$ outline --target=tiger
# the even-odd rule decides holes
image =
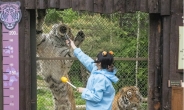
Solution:
[[[20,9],[20,2],[18,1],[16,2],[10,2],[12,3],[4,2],[0,2],[0,21],[4,24],[6,29],[10,30],[14,29],[14,28],[16,25],[20,20],[22,16]]]
[[[143,99],[143,98],[139,91],[139,88],[135,86],[125,86],[127,87],[122,87],[117,93],[114,98],[112,108],[112,110],[141,110],[141,108],[140,104],[142,103]]]
[[[38,10],[37,13],[37,23],[36,27],[37,41],[36,46],[37,44],[37,56],[40,57],[45,57],[49,58],[58,57],[63,57],[67,58],[74,57],[73,53],[73,49],[71,49],[70,45],[66,44],[66,40],[70,39],[74,41],[75,45],[78,46],[84,41],[85,37],[85,35],[83,31],[78,31],[78,32],[75,38],[72,32],[71,28],[67,25],[63,23],[59,23],[53,24],[51,31],[48,33],[43,33],[42,28],[42,24],[44,23],[45,11],[43,10]],[[47,84],[49,89],[50,89],[53,96],[54,102],[54,106],[55,110],[76,110],[75,100],[72,87],[66,83],[62,83],[60,79],[64,76],[68,78],[69,80],[68,73],[73,62],[73,60],[69,60],[67,59],[65,60],[39,60],[39,65],[40,71],[39,71],[43,77],[44,80]]]

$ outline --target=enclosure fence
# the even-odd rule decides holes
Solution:
[[[121,88],[128,86],[137,86],[140,92],[144,99],[141,105],[141,110],[147,110],[147,106],[148,86],[148,37],[149,17],[147,13],[138,12],[132,13],[120,14],[122,13],[104,14],[85,12],[81,11],[81,12],[72,11],[71,9],[67,9],[62,11],[58,11],[53,9],[48,9],[45,19],[43,27],[44,33],[49,33],[53,24],[58,23],[62,23],[66,24],[70,27],[73,34],[76,35],[79,30],[83,31],[86,37],[84,41],[79,47],[88,55],[93,58],[95,58],[97,53],[104,50],[109,51],[113,51],[115,59],[114,64],[118,71],[116,75],[119,79],[118,83],[113,84],[117,93]],[[62,58],[55,58],[51,57],[49,58],[45,58],[37,57],[37,104],[37,110],[54,110],[53,97],[45,81],[43,80],[42,71],[40,67],[40,60],[42,63],[51,62],[53,63],[47,64],[48,68],[55,68],[55,65],[60,61],[68,60],[73,62],[70,69],[68,73],[69,78],[71,83],[78,87],[85,87],[90,73],[86,70],[82,64],[74,57],[66,59]],[[85,109],[85,100],[81,98],[80,94],[74,90],[73,93],[74,93],[75,101],[78,110],[82,110]]]

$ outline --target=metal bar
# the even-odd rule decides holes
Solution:
[[[77,58],[73,57],[51,57],[53,58],[45,57],[37,57],[36,60],[77,60]],[[148,58],[123,58],[115,57],[114,60],[118,60],[127,61],[148,61]],[[97,57],[92,57],[94,59]]]

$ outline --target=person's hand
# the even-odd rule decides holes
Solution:
[[[73,49],[77,48],[74,43],[71,39],[67,40],[66,41],[66,42],[69,46],[70,44]]]
[[[77,91],[80,93],[82,93],[85,88],[79,87],[78,86]]]

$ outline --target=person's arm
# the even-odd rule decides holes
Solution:
[[[74,51],[74,54],[78,59],[86,68],[90,73],[93,69],[95,65],[94,60],[90,57],[84,53],[83,52],[80,48],[76,48]]]
[[[70,47],[71,46],[73,50],[77,48],[73,41],[72,42],[71,38],[69,42],[68,40],[66,41],[69,45],[70,43]]]
[[[94,89],[90,90],[86,88],[83,88],[82,93],[82,95],[81,95],[83,99],[92,101],[96,102],[100,102],[102,100],[104,91],[106,91],[106,84],[104,79],[102,78],[99,78],[95,79],[95,85],[94,83],[93,88]]]
[[[80,48],[77,48],[72,40],[70,40],[70,44],[71,46],[74,50],[74,54],[78,59],[86,68],[86,70],[87,68],[89,72],[90,70],[90,73],[95,65],[94,60],[83,52]]]

